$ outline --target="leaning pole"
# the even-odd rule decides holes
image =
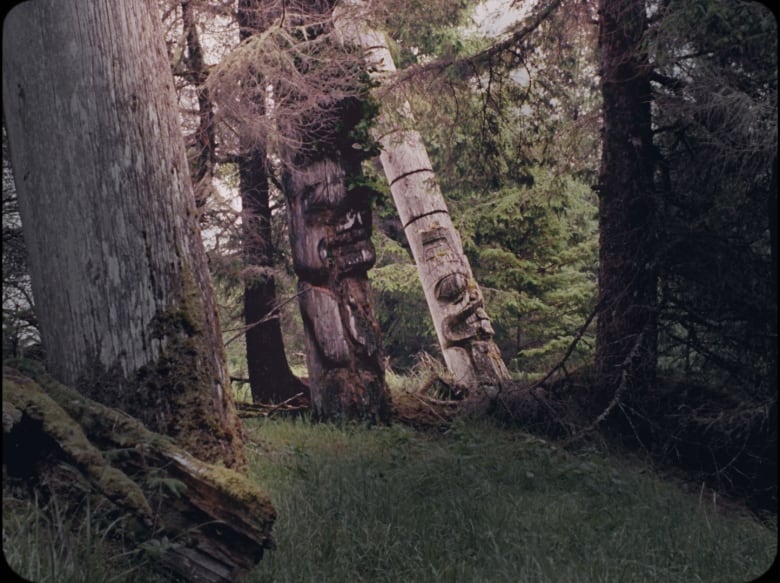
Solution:
[[[453,224],[421,136],[415,129],[415,121],[408,102],[402,101],[393,115],[388,115],[387,108],[380,114],[375,136],[382,146],[380,160],[412,252],[446,365],[454,377],[456,383],[471,388],[488,385],[499,386],[509,380],[509,374],[493,338],[494,331],[484,307],[483,297],[463,250],[459,235]],[[380,82],[396,73],[396,69],[384,34],[367,26],[361,0],[343,0],[334,13],[335,25],[344,43],[355,45],[364,51],[366,64],[374,80]]]

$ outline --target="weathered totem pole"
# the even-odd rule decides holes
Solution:
[[[327,154],[300,165],[285,177],[291,244],[295,271],[299,278],[299,301],[305,332],[307,363],[313,410],[316,418],[329,420],[350,419],[380,422],[389,421],[390,401],[385,382],[379,325],[373,311],[372,293],[366,272],[375,264],[375,252],[371,239],[372,220],[370,203],[371,191],[365,187],[347,188],[348,179],[360,173],[359,160],[350,162],[337,148]]]
[[[414,259],[446,364],[458,384],[472,388],[482,385],[500,386],[511,378],[493,339],[494,332],[484,306],[484,300],[463,250],[459,235],[452,222],[421,136],[414,128],[415,122],[408,103],[403,100],[396,104],[394,115],[388,115],[386,103],[380,116],[376,133],[382,147],[380,159]],[[380,81],[396,71],[384,34],[369,28],[361,11],[363,4],[360,0],[344,0],[334,14],[334,20],[343,42],[354,44],[364,50],[366,63],[374,79]]]

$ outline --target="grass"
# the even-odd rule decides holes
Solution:
[[[269,420],[247,423],[253,476],[267,487],[280,515],[275,530],[278,545],[246,579],[253,582],[409,582],[451,581],[455,582],[696,581],[748,582],[766,571],[776,556],[777,530],[759,524],[746,516],[723,514],[710,500],[687,494],[649,474],[594,454],[571,455],[539,439],[482,422],[461,422],[444,434],[425,434],[400,426],[385,428],[336,427],[299,421]]]
[[[763,525],[746,516],[716,509],[711,498],[691,495],[641,469],[594,453],[570,454],[545,441],[483,421],[458,421],[446,432],[422,432],[398,425],[372,428],[315,424],[303,419],[254,419],[245,421],[251,475],[269,491],[279,515],[275,530],[276,547],[245,579],[246,583],[321,582],[548,582],[749,581],[766,571],[776,555],[777,527]],[[57,511],[43,514],[37,508],[4,498],[3,543],[6,561],[32,581],[151,581],[139,559],[111,542],[121,531],[119,525],[90,526],[97,511],[83,503],[70,515]]]
[[[44,503],[36,496],[30,501],[3,492],[3,556],[10,568],[26,580],[36,583],[101,583],[144,580],[150,583],[163,581],[151,568],[148,559],[135,549],[124,547],[122,518],[109,518],[107,509],[92,506],[93,496],[85,494],[78,504],[73,506],[61,496],[53,495]]]

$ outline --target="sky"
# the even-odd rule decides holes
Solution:
[[[512,2],[508,0],[485,0],[476,6],[472,15],[472,27],[466,27],[466,31],[481,35],[494,37],[499,35],[508,27],[527,15],[535,3],[524,0],[516,2],[516,6],[511,6]]]

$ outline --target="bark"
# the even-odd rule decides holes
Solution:
[[[228,383],[219,325],[195,213],[195,204],[176,109],[171,75],[155,5],[150,2],[54,0],[20,4],[7,16],[3,39],[3,103],[30,267],[35,304],[48,365],[55,377],[100,401],[118,407],[143,421],[150,429],[175,437],[185,449],[208,461],[220,460],[230,467],[244,464],[241,431]]]
[[[262,150],[255,148],[250,153],[240,156],[238,161],[242,204],[243,249],[245,273],[244,282],[244,317],[248,329],[246,333],[246,353],[250,387],[254,402],[281,402],[302,392],[308,394],[308,387],[292,373],[287,360],[279,317],[272,314],[278,306],[275,279],[272,270],[274,265],[268,181],[265,156]]]
[[[166,537],[174,543],[167,546],[159,545],[161,563],[189,581],[227,583],[248,572],[262,557],[265,550],[272,547],[271,529],[277,515],[266,494],[245,476],[198,460],[162,436],[149,431],[137,421],[120,412],[85,398],[69,388],[44,375],[33,380],[9,368],[3,372],[3,446],[4,477],[23,478],[56,470],[63,462],[80,474],[93,490],[111,501],[130,525],[122,533],[141,546]],[[57,492],[64,501],[68,492]],[[65,483],[72,483],[72,474]]]
[[[274,260],[266,153],[259,145],[244,144],[238,160],[242,206],[243,250],[244,264],[246,271],[244,295],[244,318],[248,329],[246,335],[246,352],[250,387],[254,402],[282,402],[300,393],[308,394],[308,387],[292,373],[286,355],[279,317],[272,317],[277,305],[276,282],[273,274]],[[236,16],[239,26],[239,35],[241,41],[266,30],[270,23],[281,16],[281,5],[264,3],[257,0],[240,0]]]
[[[285,175],[285,190],[288,200],[291,245],[295,270],[299,278],[299,302],[303,319],[311,397],[315,418],[327,420],[348,419],[377,422],[389,422],[390,402],[384,376],[384,363],[379,326],[373,311],[373,299],[367,272],[375,262],[375,251],[370,239],[372,223],[369,193],[363,188],[347,189],[347,180],[359,176],[359,160],[344,159],[336,149],[321,158],[300,161],[297,169]]]
[[[499,386],[509,381],[509,374],[493,339],[494,331],[484,307],[483,297],[463,250],[459,235],[453,224],[421,136],[414,128],[415,122],[408,103],[401,102],[394,116],[382,112],[377,131],[382,148],[380,159],[415,262],[445,361],[458,384],[474,388],[480,385]],[[381,80],[395,73],[396,69],[384,35],[368,28],[360,12],[363,2],[351,0],[343,3],[335,18],[344,41],[358,46],[364,50],[367,64],[375,79]]]
[[[187,52],[184,61],[188,70],[187,74],[197,93],[198,105],[198,126],[192,138],[195,151],[193,158],[192,178],[195,188],[196,205],[200,208],[206,204],[209,191],[205,186],[211,178],[216,161],[216,137],[214,129],[214,108],[207,89],[204,85],[208,75],[198,31],[192,0],[181,0],[183,31],[186,37]]]
[[[607,399],[627,373],[632,388],[648,387],[654,381],[657,355],[656,308],[657,269],[655,265],[656,233],[655,225],[656,205],[653,184],[653,149],[651,127],[651,109],[650,66],[639,45],[645,26],[644,2],[640,0],[601,0],[599,36],[603,102],[603,147],[600,173],[599,202],[600,249],[599,254],[599,302],[602,307],[597,321],[596,348],[597,385],[603,391],[602,398]],[[641,334],[642,342],[633,358],[626,361]]]

